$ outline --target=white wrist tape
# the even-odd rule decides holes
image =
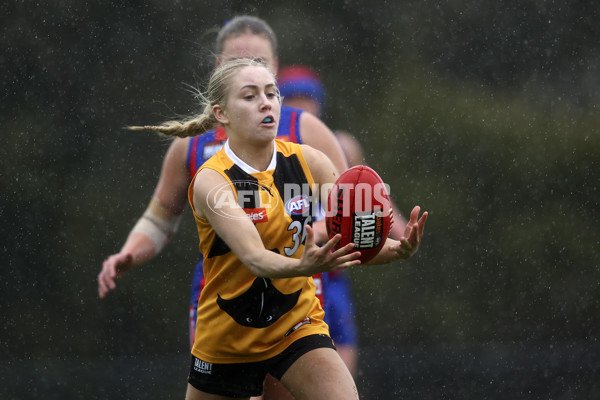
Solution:
[[[153,197],[148,207],[142,216],[131,231],[141,233],[149,237],[155,245],[155,254],[158,254],[164,247],[173,234],[177,231],[181,220],[181,214],[177,215],[160,203],[156,197]]]

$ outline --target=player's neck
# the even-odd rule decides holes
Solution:
[[[238,143],[229,139],[229,146],[231,150],[239,159],[252,168],[258,171],[264,171],[268,169],[272,161],[274,150],[274,146],[272,141],[266,145],[265,144],[255,145],[248,143]]]

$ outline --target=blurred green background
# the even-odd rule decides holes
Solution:
[[[352,269],[361,341],[359,388],[362,399],[519,398],[587,399],[600,397],[600,308],[599,227],[600,141],[600,5],[594,1],[377,1],[143,1],[97,2],[66,0],[49,3],[13,0],[0,5],[2,92],[0,119],[4,140],[0,150],[0,265],[0,399],[89,399],[184,398],[188,361],[187,310],[190,284],[197,253],[195,226],[189,209],[175,240],[153,261],[118,281],[118,290],[100,302],[95,281],[104,257],[118,250],[150,199],[169,141],[153,134],[125,132],[122,126],[157,122],[197,110],[186,84],[202,86],[211,66],[215,33],[226,20],[246,12],[267,20],[279,36],[280,65],[306,63],[318,70],[328,89],[325,120],[332,129],[345,129],[357,135],[371,164],[391,186],[393,198],[405,214],[417,203],[430,212],[424,243],[416,257],[393,265]]]

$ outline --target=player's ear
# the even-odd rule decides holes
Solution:
[[[220,122],[221,124],[225,124],[229,123],[229,119],[225,110],[219,105],[214,105],[213,108],[213,114],[219,123]]]

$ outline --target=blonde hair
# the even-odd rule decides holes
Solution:
[[[241,68],[252,66],[257,66],[265,68],[272,75],[272,73],[265,63],[258,59],[241,58],[232,60],[222,64],[216,68],[210,78],[206,95],[199,91],[197,96],[200,100],[202,113],[198,115],[192,116],[182,121],[167,121],[155,126],[150,125],[142,126],[132,126],[126,127],[131,130],[151,130],[168,136],[187,137],[200,135],[210,130],[218,127],[219,123],[213,113],[213,107],[217,105],[224,107],[227,101],[227,95],[231,79]]]

